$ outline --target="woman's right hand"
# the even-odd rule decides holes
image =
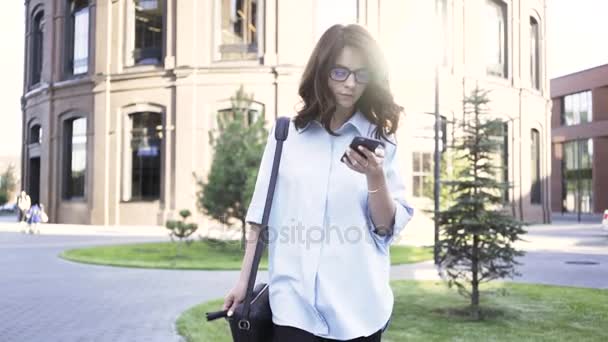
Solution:
[[[235,285],[228,293],[225,297],[223,306],[221,310],[228,310],[227,316],[232,316],[233,313],[237,305],[243,302],[245,298],[246,294],[247,287],[247,283],[240,281],[235,284]]]

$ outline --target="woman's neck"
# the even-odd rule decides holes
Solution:
[[[336,130],[342,126],[354,113],[355,112],[354,107],[348,108],[338,107],[334,113],[333,117],[332,118],[331,125],[333,130]]]

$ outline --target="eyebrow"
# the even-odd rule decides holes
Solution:
[[[364,67],[363,67],[355,69],[351,69],[348,67],[347,66],[336,63],[335,65],[339,67],[340,67],[353,71],[367,70],[366,71],[370,68]]]

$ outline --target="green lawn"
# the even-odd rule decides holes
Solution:
[[[62,258],[73,261],[85,263],[130,267],[174,269],[225,270],[240,270],[244,251],[240,248],[240,241],[227,241],[212,239],[205,239],[192,242],[189,246],[185,244],[181,245],[180,256],[176,258],[176,251],[177,243],[168,242],[127,244],[67,250],[60,254]],[[391,246],[391,260],[392,264],[414,263],[432,259],[432,249],[427,247]],[[267,269],[267,250],[266,248],[260,265],[260,269]]]
[[[395,304],[392,323],[383,335],[382,342],[423,341],[576,341],[608,341],[608,290],[603,290],[507,283],[497,283],[484,286],[481,299],[487,314],[486,321],[474,322],[459,314],[467,303],[463,297],[439,282],[427,281],[391,281],[395,297]],[[185,312],[177,319],[177,330],[189,342],[231,342],[228,324],[223,318],[208,323],[205,319],[205,312],[220,310],[223,300],[219,299],[193,307]]]

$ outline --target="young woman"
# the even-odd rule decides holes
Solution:
[[[395,134],[403,108],[394,103],[389,87],[384,59],[377,43],[364,28],[358,25],[335,25],[327,30],[319,40],[305,68],[299,90],[304,105],[292,120],[283,149],[268,227],[269,279],[269,295],[274,327],[274,342],[333,341],[379,341],[390,320],[394,302],[393,294],[389,285],[390,267],[389,246],[412,217],[414,209],[405,201],[405,188],[399,170]],[[267,140],[246,221],[252,224],[239,281],[225,297],[224,310],[233,310],[244,298],[265,204],[276,143],[273,126]],[[385,147],[371,151],[363,147],[358,153],[348,147],[356,136],[372,138],[385,142]]]

